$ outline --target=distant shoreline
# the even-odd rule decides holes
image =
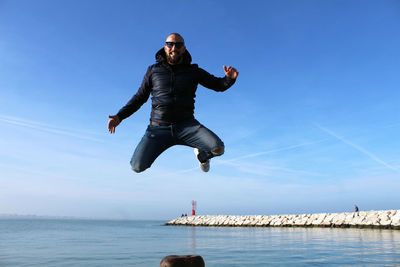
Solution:
[[[80,217],[66,216],[60,216],[42,215],[29,215],[11,214],[0,214],[0,219],[68,219],[73,220],[71,219],[82,220],[90,220],[91,218]]]
[[[315,227],[348,228],[352,227],[357,228],[366,228],[391,229],[400,230],[400,210],[383,210],[379,211],[363,211],[357,212],[335,213],[302,214],[282,215],[249,215],[245,216],[225,215],[206,215],[186,216],[175,219],[166,223],[165,225],[196,226],[233,227]]]
[[[27,219],[48,220],[77,220],[98,221],[148,221],[161,222],[161,223],[165,222],[165,219],[131,219],[121,218],[89,217],[79,217],[69,216],[37,215],[30,215],[10,214],[0,214],[0,219]]]

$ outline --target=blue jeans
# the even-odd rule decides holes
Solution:
[[[217,149],[224,149],[224,144],[218,136],[210,130],[201,124],[195,119],[191,119],[167,126],[149,125],[143,137],[137,147],[132,157],[131,162],[132,169],[136,172],[141,172],[149,168],[158,156],[167,149],[175,145],[184,145],[199,149],[200,153],[198,159],[203,162],[217,155],[211,153]],[[222,151],[218,156],[222,154],[223,150]]]

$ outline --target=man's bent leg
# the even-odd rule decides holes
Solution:
[[[197,156],[199,161],[202,163],[203,163],[212,158],[216,156],[221,156],[224,152],[224,146],[220,146],[211,151],[204,150],[200,150],[199,148],[199,152]]]
[[[210,130],[201,124],[196,120],[192,120],[181,124],[180,124],[178,137],[181,144],[187,145],[198,149],[199,151],[198,156],[197,156],[200,162],[203,163],[212,158],[216,156],[221,156],[224,152],[224,144],[220,138],[214,133]]]
[[[131,160],[132,170],[138,173],[143,171],[150,167],[157,157],[165,150],[173,145],[173,139],[171,133],[170,127],[166,126],[148,126],[148,127],[143,137],[140,142],[136,148]]]
[[[224,152],[225,147],[223,146],[217,148],[214,150],[210,152],[212,152],[214,156],[219,156],[223,154]]]

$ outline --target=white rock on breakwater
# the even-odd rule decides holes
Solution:
[[[208,226],[218,226],[267,227],[344,227],[377,228],[400,229],[400,210],[384,210],[380,211],[366,211],[343,213],[328,213],[310,214],[288,215],[249,215],[245,216],[225,215],[201,215],[181,217],[166,223],[166,225]]]

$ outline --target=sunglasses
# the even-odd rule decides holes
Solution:
[[[172,48],[175,44],[175,47],[179,49],[183,47],[184,46],[184,42],[166,42],[166,46],[169,48]]]

